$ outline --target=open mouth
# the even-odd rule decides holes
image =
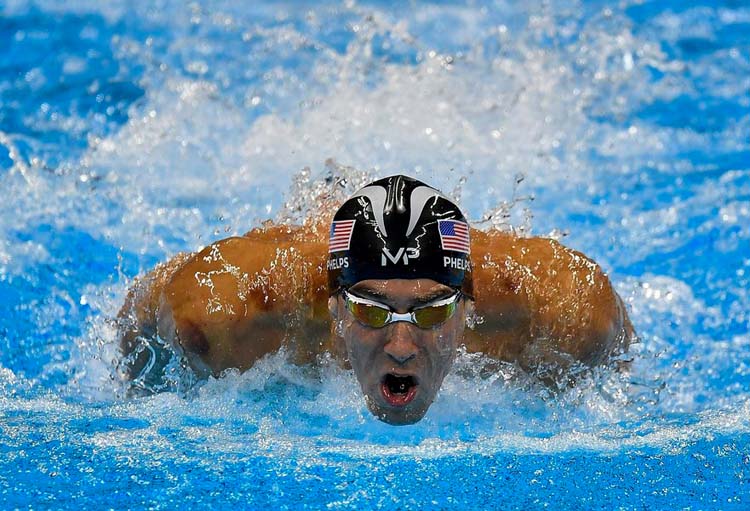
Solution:
[[[387,403],[393,406],[404,406],[413,400],[416,394],[418,384],[415,378],[411,376],[402,376],[389,373],[385,375],[381,383],[381,391]]]

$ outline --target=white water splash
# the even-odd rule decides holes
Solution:
[[[709,57],[691,63],[666,54],[648,33],[638,33],[622,12],[608,8],[586,19],[564,6],[509,6],[485,16],[472,9],[452,6],[419,6],[404,19],[378,8],[342,7],[340,15],[352,20],[352,38],[341,51],[328,41],[320,21],[301,28],[288,23],[259,28],[253,16],[225,1],[190,5],[166,2],[159,12],[143,3],[72,2],[62,5],[40,2],[42,10],[101,14],[113,24],[132,15],[168,32],[162,46],[132,37],[116,42],[118,53],[136,55],[145,67],[144,98],[130,106],[128,121],[113,134],[90,140],[84,152],[58,169],[46,169],[43,161],[24,161],[8,134],[0,142],[11,150],[12,169],[0,177],[7,200],[0,205],[0,276],[13,276],[55,261],[42,242],[9,243],[12,231],[33,231],[40,224],[75,228],[142,260],[164,259],[181,250],[194,250],[217,238],[246,231],[268,217],[294,221],[312,215],[326,176],[348,179],[340,195],[372,176],[406,171],[449,192],[461,188],[461,202],[476,220],[496,211],[501,223],[531,230],[548,217],[566,222],[561,229],[576,229],[575,214],[602,217],[602,225],[581,227],[571,237],[598,252],[605,267],[627,264],[681,247],[684,240],[719,226],[728,234],[719,241],[731,248],[747,242],[743,169],[734,169],[667,207],[643,205],[636,196],[617,201],[619,188],[647,168],[655,175],[680,177],[715,170],[714,164],[695,164],[684,154],[693,148],[719,152],[747,150],[749,119],[744,116],[712,132],[655,123],[631,115],[649,104],[695,92],[684,70],[706,78],[716,93],[730,98],[748,90],[747,56],[721,53],[736,67],[719,65]],[[647,446],[669,449],[716,432],[748,432],[748,389],[723,389],[709,371],[723,370],[736,388],[748,367],[733,365],[747,348],[746,336],[696,334],[727,319],[727,312],[709,304],[685,281],[665,275],[644,274],[615,280],[644,339],[635,348],[632,375],[601,374],[553,400],[503,366],[489,379],[452,373],[428,416],[419,425],[394,431],[368,415],[352,374],[329,367],[316,377],[273,356],[243,375],[231,374],[202,386],[190,400],[169,393],[132,402],[117,400],[109,375],[116,348],[112,320],[122,302],[128,279],[76,288],[93,308],[84,334],[69,347],[72,378],[63,391],[106,405],[103,413],[145,419],[143,453],[155,442],[154,427],[171,426],[197,438],[203,429],[180,423],[187,415],[204,419],[213,433],[206,447],[228,450],[248,439],[277,456],[288,450],[344,452],[349,456],[388,455],[438,456],[464,452],[552,452],[588,448],[604,452]],[[30,401],[3,397],[5,410],[33,408],[82,415],[100,412],[46,396]],[[242,46],[258,39],[279,63],[282,57],[305,51],[305,65],[266,65],[260,78],[246,79],[237,69],[254,69],[259,49]],[[664,13],[655,24],[673,42],[699,13]],[[95,433],[92,445],[125,447],[124,432]],[[31,384],[3,368],[3,388],[24,389]],[[259,432],[235,436],[222,420],[253,424]],[[710,17],[694,31],[710,38],[722,21]],[[717,214],[693,223],[691,213],[720,203]],[[402,59],[379,56],[383,40],[402,51]],[[748,317],[747,291],[728,314]],[[689,424],[670,424],[665,416],[690,413]],[[26,9],[25,1],[5,5],[7,16]],[[266,387],[281,403],[269,409],[264,402]],[[450,34],[436,33],[439,22],[457,27]],[[617,235],[619,252],[610,248],[608,237]],[[58,319],[64,314],[52,306],[45,310]],[[654,83],[649,74],[659,72],[667,77]],[[727,192],[737,196],[723,204]],[[736,282],[728,290],[741,294]]]

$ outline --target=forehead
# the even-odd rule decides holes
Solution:
[[[350,290],[358,295],[373,298],[388,303],[424,303],[453,294],[455,290],[448,286],[427,278],[419,279],[373,279],[361,281],[351,287]]]

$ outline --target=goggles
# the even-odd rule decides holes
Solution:
[[[456,311],[461,292],[459,291],[448,297],[424,306],[413,309],[406,313],[399,313],[394,311],[387,305],[371,300],[350,294],[347,290],[343,290],[343,295],[347,308],[356,319],[365,326],[376,328],[381,328],[393,322],[404,321],[414,324],[423,329],[428,329],[436,327],[448,320]]]

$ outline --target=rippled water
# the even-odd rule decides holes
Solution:
[[[0,2],[0,438],[0,502],[3,507],[172,507],[188,505],[293,508],[457,508],[746,509],[750,500],[750,6],[741,1],[580,2],[412,3],[296,3],[35,1]],[[176,253],[247,231],[267,218],[298,218],[316,213],[315,190],[327,176],[371,177],[406,172],[457,196],[475,223],[557,238],[602,263],[625,302],[640,336],[629,376],[602,370],[563,395],[551,396],[508,365],[478,376],[479,359],[463,354],[423,422],[395,429],[370,417],[352,374],[328,365],[314,371],[271,356],[243,375],[232,373],[187,391],[126,400],[111,373],[116,353],[113,319],[133,278]]]

